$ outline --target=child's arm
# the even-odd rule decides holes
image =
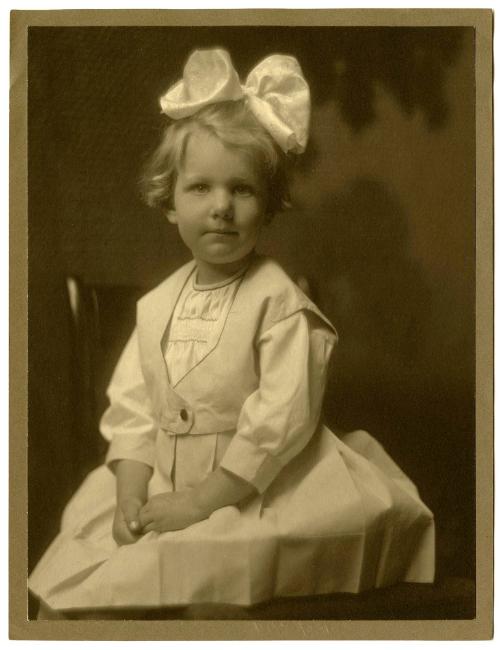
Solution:
[[[233,505],[238,503],[253,494],[256,494],[256,488],[250,483],[219,466],[215,471],[210,474],[198,485],[193,490],[193,498],[199,510],[204,514],[204,518],[208,517],[213,511],[228,505]]]
[[[155,443],[158,427],[152,411],[151,403],[142,372],[137,331],[133,331],[121,355],[113,374],[107,393],[110,403],[101,420],[100,427],[102,435],[110,442],[106,458],[106,463],[116,476],[117,502],[113,524],[113,537],[118,544],[129,544],[137,541],[140,530],[138,515],[140,509],[147,499],[147,486],[153,471],[155,459]]]
[[[194,488],[178,492],[158,494],[150,498],[148,502],[140,509],[140,521],[143,532],[155,531],[162,532],[186,528],[186,527],[209,517],[212,512],[225,506],[236,504],[256,492],[254,486],[237,476],[219,467]]]
[[[152,468],[144,463],[132,460],[125,459],[116,461],[111,465],[116,477],[117,505],[113,525],[113,537],[118,544],[134,543],[137,539],[140,531],[139,512],[141,508],[147,500],[148,492],[148,483],[152,474]]]
[[[333,331],[315,314],[300,312],[278,322],[263,334],[260,340],[260,362],[261,374],[259,388],[247,398],[240,414],[237,430],[218,468],[190,490],[153,496],[141,510],[140,519],[145,531],[154,530],[162,532],[186,527],[209,516],[216,509],[239,502],[253,493],[263,493],[285,465],[304,448],[313,435],[319,423],[328,362],[336,338]]]
[[[252,484],[262,494],[287,464],[302,451],[311,439],[320,424],[323,397],[326,385],[328,362],[336,340],[336,334],[332,326],[311,310],[301,310],[276,321],[262,333],[258,341],[260,378],[258,389],[246,399],[239,416],[237,430],[230,442],[220,463],[221,467]]]

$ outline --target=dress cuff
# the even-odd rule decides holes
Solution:
[[[113,461],[126,459],[141,462],[154,468],[155,460],[155,442],[149,437],[143,435],[131,434],[121,434],[113,436],[107,453],[105,463],[109,466]]]
[[[220,464],[222,468],[236,475],[250,483],[256,488],[259,493],[263,493],[281,470],[283,465],[274,457],[270,455],[266,450],[250,441],[236,434],[233,438]]]

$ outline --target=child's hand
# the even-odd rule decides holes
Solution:
[[[161,493],[150,498],[146,504],[141,508],[139,515],[140,524],[144,533],[151,531],[164,532],[183,529],[207,517],[196,504],[193,496],[195,491],[189,490],[184,491]]]
[[[113,537],[118,545],[130,544],[135,543],[142,533],[139,518],[139,513],[143,503],[139,498],[133,497],[129,497],[120,501],[116,508],[114,518],[112,531]]]

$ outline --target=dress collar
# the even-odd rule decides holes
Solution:
[[[192,276],[192,285],[194,290],[202,292],[203,291],[210,291],[218,289],[226,286],[230,284],[242,276],[246,272],[252,261],[253,258],[250,260],[232,276],[216,283],[206,284],[201,285],[197,283],[196,278],[196,269]]]

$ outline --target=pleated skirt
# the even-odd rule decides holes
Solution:
[[[114,475],[103,465],[90,473],[64,510],[60,532],[29,577],[29,589],[53,609],[63,610],[96,608],[181,606],[198,603],[255,604],[275,597],[322,594],[334,592],[358,592],[399,582],[432,582],[434,574],[434,524],[432,512],[424,505],[415,486],[371,435],[363,431],[354,431],[341,438],[323,426],[306,448],[285,467],[265,493],[252,498],[237,506],[228,506],[215,511],[209,518],[183,530],[163,533],[149,532],[132,545],[117,546],[110,533],[116,504]]]

